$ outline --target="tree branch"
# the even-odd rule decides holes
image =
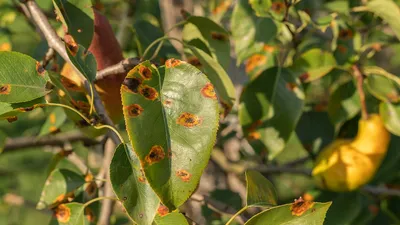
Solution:
[[[376,195],[383,195],[396,196],[400,197],[400,190],[392,189],[390,189],[386,187],[376,187],[368,185],[367,185],[363,187],[362,190],[370,193]]]
[[[97,72],[95,81],[96,80],[104,79],[105,77],[113,75],[122,73],[126,73],[140,63],[140,59],[138,58],[127,58],[116,64],[108,67],[104,69]]]
[[[63,59],[73,67],[75,71],[80,77],[84,84],[87,93],[91,93],[91,87],[88,81],[82,74],[74,65],[69,58],[64,44],[53,28],[51,26],[48,20],[34,0],[26,0],[25,4],[29,10],[31,15],[31,18],[35,23],[39,29],[43,34],[50,48],[54,49]],[[94,100],[94,106],[96,111],[103,120],[103,123],[115,127],[112,121],[107,114],[105,109],[99,96],[96,90],[93,88],[93,96],[91,96]],[[116,134],[112,133],[111,137],[115,144],[120,144],[121,142]]]
[[[364,78],[357,64],[352,66],[353,74],[357,82],[357,90],[359,95],[361,107],[362,120],[363,118],[364,120],[368,118],[367,106],[366,105],[365,94],[363,88],[363,82]]]
[[[33,137],[21,137],[17,138],[7,139],[4,148],[3,153],[5,153],[28,148],[46,146],[63,146],[67,142],[72,142],[83,141],[85,144],[92,145],[98,144],[99,142],[90,138],[86,137],[85,135],[80,132],[74,132],[70,132],[54,135],[45,136],[41,138]]]

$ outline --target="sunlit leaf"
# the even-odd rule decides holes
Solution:
[[[40,133],[39,131],[39,136],[45,135],[54,132],[56,132],[65,121],[67,118],[63,108],[56,108],[51,111],[51,112],[41,128]]]
[[[247,206],[270,206],[277,205],[277,197],[275,189],[272,183],[267,179],[263,175],[256,171],[246,171],[246,179],[247,189],[246,187],[247,193]]]

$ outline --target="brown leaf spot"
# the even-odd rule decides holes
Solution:
[[[276,13],[280,14],[281,13],[286,9],[286,5],[282,2],[274,2],[273,4],[272,2],[271,9],[271,10],[275,12]]]
[[[86,174],[84,180],[85,178],[85,182],[90,182],[94,180],[93,174],[92,173],[88,173]]]
[[[170,99],[166,99],[163,101],[163,105],[168,108],[170,108],[172,105],[172,100]]]
[[[54,113],[52,113],[49,115],[49,119],[50,123],[55,124],[56,122],[56,117]]]
[[[211,32],[211,38],[215,40],[223,41],[227,41],[228,38],[226,34],[218,32]]]
[[[313,108],[314,111],[318,112],[322,112],[327,110],[328,104],[325,102],[321,102],[323,103],[316,104]]]
[[[292,213],[292,215],[299,216],[300,216],[309,209],[313,207],[314,203],[315,202],[309,201],[305,201],[301,196],[300,198],[295,200],[293,204],[291,205],[290,209]]]
[[[274,52],[275,51],[275,47],[267,44],[264,44],[263,49],[263,51],[270,53]]]
[[[299,76],[299,78],[302,82],[306,82],[309,78],[310,76],[308,72],[306,72],[302,74]]]
[[[87,102],[79,100],[75,101],[76,100],[71,100],[72,105],[77,109],[83,112],[88,112],[90,109],[90,104]]]
[[[40,76],[44,76],[45,70],[42,65],[38,62],[36,62],[36,70]]]
[[[197,68],[201,68],[202,65],[198,58],[194,56],[190,57],[189,57],[187,61],[188,63],[196,67]]]
[[[344,30],[340,30],[339,34],[339,38],[341,39],[345,39],[346,40],[351,39],[354,35],[352,30],[350,29],[342,29]]]
[[[259,140],[261,138],[261,134],[259,132],[255,131],[251,132],[250,132],[247,137],[248,140],[250,141]]]
[[[154,101],[154,100],[158,98],[158,93],[156,89],[147,85],[145,85],[141,86],[143,85],[139,86],[139,93],[147,99]]]
[[[131,104],[133,105],[126,106],[125,109],[129,117],[136,117],[140,115],[143,111],[144,109],[138,104]]]
[[[347,47],[346,47],[343,45],[338,45],[337,47],[338,51],[344,54],[347,53],[347,49],[348,51]]]
[[[198,125],[202,122],[201,121],[198,116],[195,115],[187,112],[184,112],[179,116],[177,120],[177,124],[187,127],[193,127]]]
[[[170,68],[175,67],[181,64],[183,62],[177,59],[171,58],[172,59],[168,59],[165,63],[166,68]]]
[[[169,213],[169,211],[168,207],[167,207],[164,205],[160,204],[160,205],[157,210],[157,212],[161,217],[164,216]]]
[[[161,146],[157,145],[153,145],[149,153],[145,158],[145,161],[150,165],[154,163],[156,163],[164,159],[165,155],[164,149]]]
[[[146,182],[146,178],[142,176],[139,176],[138,179],[139,182],[144,183]]]
[[[144,66],[142,66],[139,68],[139,72],[142,77],[147,80],[148,80],[152,78],[152,71],[148,68]]]
[[[5,42],[5,43],[0,44],[0,51],[11,51],[12,47],[11,47],[10,43]]]
[[[85,191],[88,195],[89,196],[94,196],[94,193],[95,195],[97,190],[97,186],[96,182],[93,181],[89,183],[85,189]]]
[[[229,0],[224,0],[226,1],[222,1],[217,7],[212,10],[212,14],[218,14],[227,10],[229,7],[231,3],[231,1]]]
[[[8,117],[6,118],[9,123],[10,123],[14,122],[18,120],[17,116],[10,116],[12,117]]]
[[[77,53],[79,48],[76,42],[72,36],[68,34],[67,33],[64,37],[64,41],[67,45],[67,47],[72,55],[75,56],[76,56]]]
[[[125,78],[122,84],[123,86],[122,85],[123,90],[133,93],[138,93],[139,86],[142,84],[142,81],[136,78]]]
[[[19,111],[24,112],[32,111],[35,107],[33,106],[28,107],[18,108]]]
[[[379,51],[378,52],[382,50],[382,45],[379,43],[376,43],[372,44],[371,48],[375,50],[375,51]]]
[[[95,216],[92,210],[88,207],[86,207],[84,213],[85,216],[89,222],[94,222],[95,220]]]
[[[386,95],[388,99],[392,102],[397,102],[399,99],[399,97],[396,91],[393,91],[391,92]]]
[[[252,71],[257,67],[266,63],[267,63],[267,57],[264,55],[260,54],[256,54],[252,56],[246,61],[245,69],[246,73],[250,73]]]
[[[81,91],[80,87],[75,83],[71,80],[65,77],[61,77],[61,82],[62,84],[67,90],[72,91]]]
[[[187,171],[183,169],[178,170],[176,172],[176,176],[178,176],[181,180],[185,182],[189,182],[190,179],[192,175]]]
[[[49,129],[50,134],[51,133],[55,133],[59,131],[61,131],[55,126],[50,126]]]
[[[1,85],[0,88],[0,95],[6,95],[10,94],[11,90],[11,85],[9,84],[3,84],[5,85]]]
[[[286,84],[286,88],[291,91],[293,91],[296,87],[297,89],[297,84],[295,83],[289,82],[287,83]]]
[[[249,132],[257,130],[255,129],[262,124],[262,121],[260,120],[258,120],[256,121],[250,125],[250,127],[248,129]]]
[[[305,201],[313,201],[314,200],[314,196],[312,196],[312,195],[308,193],[304,193],[302,197]]]
[[[71,215],[70,208],[69,208],[63,204],[61,204],[55,209],[55,213],[54,211],[55,216],[60,223],[67,223],[70,219]]]
[[[214,89],[213,85],[211,83],[207,83],[201,90],[201,93],[204,97],[213,99],[217,99],[217,96]]]
[[[380,209],[377,205],[371,204],[369,206],[368,204],[368,209],[372,214],[377,215],[379,213]]]

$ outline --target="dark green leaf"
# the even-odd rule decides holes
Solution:
[[[93,54],[85,49],[83,46],[79,45],[79,47],[76,53],[75,52],[73,53],[66,45],[67,52],[69,57],[76,68],[91,82],[95,79],[97,70],[97,63],[95,58]]]
[[[301,115],[304,102],[304,95],[302,86],[297,78],[288,70],[275,67],[267,70],[261,74],[249,84],[245,88],[241,96],[239,108],[239,118],[245,135],[252,146],[260,151],[266,149],[268,153],[268,158],[272,159],[281,152],[295,127]]]
[[[31,111],[39,107],[43,104],[45,103],[45,101],[44,97],[40,97],[42,98],[35,99],[31,101],[27,102],[17,103],[12,104],[0,102],[0,119],[9,119],[16,118],[17,115],[21,113]]]
[[[55,10],[59,18],[68,31],[67,31],[74,39],[78,44],[83,46],[84,48],[88,49],[91,43],[94,31],[94,13],[92,8],[92,4],[91,0],[53,0]]]
[[[325,225],[337,225],[339,224],[344,225],[348,224],[348,225],[352,224],[352,222],[357,216],[360,212],[362,207],[361,194],[356,192],[352,192],[350,193],[346,193],[340,194],[335,198],[333,199],[332,204],[327,214],[326,213]]]
[[[389,102],[382,102],[380,105],[379,110],[380,116],[381,116],[386,128],[387,129],[392,133],[398,136],[400,136],[400,105],[398,104],[392,104]]]
[[[292,204],[288,204],[275,207],[266,210],[254,216],[244,224],[247,225],[282,225],[286,224],[307,225],[313,224],[314,225],[323,225],[325,217],[325,215],[329,208],[332,202],[324,203],[319,203],[315,202],[310,209],[305,208],[303,213],[299,216],[292,214],[292,210],[291,208]]]
[[[277,205],[277,197],[275,189],[272,183],[267,179],[260,173],[256,171],[246,171],[245,176],[246,174],[247,194],[247,206],[254,206],[256,207],[261,206],[261,207]]]
[[[400,99],[399,88],[393,81],[385,77],[380,76],[376,75],[369,75],[366,79],[366,83],[369,91],[373,96],[382,101],[399,102]]]
[[[1,130],[0,131],[0,154],[3,152],[7,137],[7,134]]]
[[[43,68],[39,67],[39,62],[38,62],[29,56],[15,52],[0,52],[0,102],[15,103],[27,102],[41,97],[47,94],[48,92],[45,87],[47,82],[45,78],[47,76],[47,72]]]
[[[160,75],[157,69],[148,62],[142,63],[129,72],[121,88],[122,99],[126,124],[132,146],[138,156],[148,181],[150,185],[165,205],[172,210],[183,204],[196,188],[203,170],[207,164],[215,140],[219,117],[216,96],[212,85],[205,75],[193,66],[182,61],[170,58],[166,63],[162,85],[160,81]]]
[[[114,156],[110,165],[110,178],[114,191],[119,199],[122,201],[122,204],[133,221],[138,224],[151,225],[156,214],[160,202],[157,196],[147,182],[144,174],[141,170],[140,162],[130,145],[121,144],[117,148],[114,154]]]

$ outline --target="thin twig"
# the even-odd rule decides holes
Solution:
[[[368,185],[367,185],[363,187],[362,190],[370,193],[376,195],[382,195],[395,196],[399,196],[400,198],[400,190],[394,189],[390,189],[386,187],[376,187]]]
[[[355,77],[357,84],[357,90],[359,95],[361,107],[362,120],[363,118],[364,120],[368,118],[367,106],[366,105],[365,94],[363,88],[363,81],[364,79],[362,74],[358,66],[359,65],[353,65],[352,68],[354,77]]]
[[[113,75],[122,73],[126,73],[140,63],[140,59],[138,58],[127,58],[116,64],[108,67],[104,69],[97,72],[96,76],[96,80],[100,80],[105,78],[105,77]]]
[[[88,81],[78,69],[74,65],[69,58],[64,44],[60,38],[50,24],[48,20],[34,0],[27,0],[25,3],[31,14],[31,18],[35,23],[39,29],[43,34],[47,42],[49,47],[53,49],[68,63],[73,67],[75,71],[82,80],[87,93],[91,93],[92,88]],[[96,90],[93,88],[93,103],[96,111],[103,120],[102,122],[113,127],[115,126],[112,121],[107,114],[101,99]],[[121,142],[116,134],[111,134],[111,138],[116,144],[120,144]]]
[[[50,47],[46,53],[42,62],[42,64],[41,62],[43,68],[47,68],[46,67],[51,60],[54,59],[55,59],[55,53],[54,49]]]
[[[4,148],[3,153],[5,153],[23,149],[44,146],[63,146],[67,142],[74,142],[81,141],[88,145],[93,145],[98,144],[98,141],[92,139],[79,132],[73,131],[75,132],[70,132],[54,135],[45,136],[41,138],[33,137],[21,137],[17,138],[7,139]]]

